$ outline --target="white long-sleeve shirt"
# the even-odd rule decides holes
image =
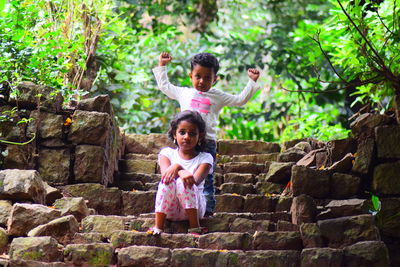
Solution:
[[[181,111],[190,110],[198,111],[206,123],[206,139],[213,140],[217,140],[216,128],[219,113],[224,106],[243,106],[251,98],[258,89],[257,83],[250,79],[244,89],[240,94],[236,95],[229,94],[217,89],[212,88],[206,92],[197,91],[195,88],[175,86],[169,82],[166,66],[158,66],[152,69],[159,89],[170,98],[178,101],[180,105]]]

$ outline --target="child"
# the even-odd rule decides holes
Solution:
[[[159,154],[159,163],[161,171],[161,181],[158,187],[155,206],[156,218],[155,227],[149,229],[148,233],[153,234],[160,234],[164,228],[165,219],[175,220],[189,220],[190,229],[187,231],[190,233],[200,234],[204,233],[205,229],[200,227],[199,223],[199,219],[204,217],[206,205],[206,201],[203,194],[204,180],[208,173],[212,173],[213,159],[210,153],[202,152],[204,145],[205,127],[205,123],[199,113],[187,110],[176,115],[175,118],[171,121],[168,133],[169,138],[173,140],[177,147],[176,149],[168,147],[162,149]]]
[[[260,74],[258,70],[252,69],[248,70],[249,81],[244,89],[240,94],[236,95],[229,94],[217,89],[211,88],[216,81],[219,64],[217,58],[211,54],[207,53],[202,53],[195,55],[191,61],[191,71],[189,74],[193,88],[188,88],[175,86],[170,83],[167,74],[166,65],[173,59],[168,53],[164,52],[159,55],[159,66],[154,68],[153,70],[159,89],[170,98],[178,101],[182,110],[194,110],[199,112],[206,123],[206,151],[212,154],[215,164],[216,154],[216,127],[220,110],[225,106],[241,106],[245,104],[257,90],[256,82]],[[207,200],[206,217],[212,216],[215,206],[213,173],[206,178],[204,189],[204,193]]]

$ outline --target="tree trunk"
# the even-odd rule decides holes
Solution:
[[[396,116],[397,123],[400,124],[400,94],[396,94],[394,98],[394,104]]]

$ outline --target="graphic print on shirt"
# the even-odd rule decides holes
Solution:
[[[200,112],[198,113],[208,114],[210,111],[211,107],[211,103],[209,98],[203,96],[201,95],[203,94],[199,93],[195,95],[194,96],[191,100],[190,107],[194,110]]]

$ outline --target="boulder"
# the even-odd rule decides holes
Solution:
[[[368,174],[372,168],[372,164],[375,158],[375,153],[376,149],[375,146],[375,142],[373,138],[360,138],[359,141],[354,163],[354,164],[351,170],[357,173],[364,174]]]
[[[106,145],[106,140],[109,136],[111,134],[110,115],[106,113],[84,111],[76,110],[73,115],[68,136],[68,140],[75,144],[86,144],[102,146]]]
[[[85,145],[77,145],[75,151],[75,156],[74,171],[75,181],[79,183],[103,183],[105,175],[105,159],[104,155],[105,153],[103,147],[99,146]]]
[[[334,161],[335,162],[339,161],[344,158],[348,153],[353,154],[356,152],[357,148],[357,143],[356,139],[352,138],[345,138],[347,139],[332,140],[327,143],[327,146],[329,147],[331,154],[330,152],[330,156],[333,164]]]
[[[236,193],[237,194],[242,195],[253,194],[255,190],[253,184],[232,183],[229,183],[225,182],[225,183],[221,185],[220,190],[222,194]]]
[[[52,185],[65,185],[69,183],[70,171],[70,150],[67,148],[63,149],[40,149],[39,152],[38,166],[38,170],[43,180]]]
[[[79,222],[84,218],[89,215],[89,211],[85,201],[84,198],[80,197],[65,197],[60,199],[59,199],[54,202],[54,207],[60,210],[61,212],[61,216],[73,215]]]
[[[301,253],[301,266],[314,267],[335,267],[344,265],[344,254],[341,249],[323,248],[308,248],[303,250]]]
[[[240,261],[238,260],[244,258],[245,253],[240,251],[227,251],[223,250],[219,251],[207,249],[187,248],[181,249],[175,249],[172,251],[171,262],[171,266],[180,266],[184,267],[199,266],[240,266]],[[252,266],[250,265],[242,265],[245,266]]]
[[[373,174],[372,187],[373,192],[380,194],[400,194],[399,172],[400,168],[400,160],[395,162],[385,163],[378,165],[374,168]]]
[[[230,163],[225,163],[223,166],[223,171],[225,174],[228,173],[248,173],[257,175],[258,174],[264,172],[265,166],[264,164],[255,163],[251,162],[228,162]]]
[[[76,107],[77,110],[90,111],[94,111],[102,113],[107,113],[111,115],[112,115],[112,106],[108,95],[99,95],[94,97],[80,100],[77,104]]]
[[[14,238],[11,243],[9,252],[9,256],[11,260],[28,260],[48,262],[55,262],[63,260],[63,255],[59,245],[55,239],[48,236],[42,237],[26,237]]]
[[[88,200],[87,204],[88,208],[92,208],[96,210],[98,214],[105,215],[121,215],[121,208],[122,204],[121,199],[121,191],[116,188],[106,188],[102,185],[94,183],[85,183],[83,184],[77,184],[69,185],[62,187],[63,193],[69,196],[74,197],[82,197],[86,200]]]
[[[293,200],[293,197],[283,196],[281,195],[278,200],[275,210],[276,212],[287,211],[289,212],[291,208]]]
[[[269,194],[278,194],[282,193],[285,187],[284,185],[276,183],[266,182],[257,182],[255,186],[256,191],[260,194],[264,194],[262,195]]]
[[[302,194],[306,194],[315,198],[326,198],[329,194],[330,188],[330,175],[325,171],[312,169],[304,166],[300,166],[294,165],[292,169],[291,183],[294,196],[298,196]]]
[[[253,243],[255,250],[302,250],[302,241],[299,232],[257,232],[253,235],[254,239]]]
[[[3,117],[4,114],[7,118],[5,121],[3,118],[0,124],[0,136],[2,140],[5,140],[13,142],[20,142],[24,141],[25,135],[26,125],[25,123],[19,124],[17,123],[22,119],[19,113],[14,110],[13,111],[13,107],[7,105],[3,106],[0,103],[0,113]],[[0,100],[1,102],[1,97]]]
[[[253,183],[254,181],[254,175],[252,174],[246,173],[248,174],[242,173],[226,173],[224,176],[224,182],[227,183]]]
[[[262,251],[250,251],[246,252],[245,256],[239,258],[240,266],[268,266],[291,267],[298,267],[300,260],[300,252],[293,250],[266,250]],[[231,266],[230,264],[226,266]]]
[[[40,111],[35,110],[30,113],[30,119],[33,119],[29,122],[27,130],[27,136],[32,137],[34,132],[38,134],[37,138],[47,139],[48,138],[55,138],[61,140],[63,136],[63,126],[64,120],[62,115],[58,115],[51,113]]]
[[[142,134],[125,134],[124,138],[125,148],[125,153],[151,154],[158,154],[161,149],[162,148],[167,146],[171,147],[175,147],[172,141],[167,138],[169,137],[165,134],[150,134],[146,135]]]
[[[0,227],[0,255],[4,253],[5,252],[6,252],[8,245],[8,236],[6,230]]]
[[[324,247],[324,242],[320,231],[319,228],[316,223],[304,223],[300,225],[300,232],[304,248]]]
[[[386,115],[369,113],[364,113],[357,117],[355,121],[353,121],[350,125],[352,131],[355,136],[361,135],[362,134],[373,135],[375,127],[382,125],[385,125],[390,123],[394,120],[393,119]]]
[[[375,130],[376,141],[378,158],[393,159],[400,159],[400,125],[386,125],[384,126],[376,127]]]
[[[326,168],[331,171],[342,172],[347,172],[351,170],[353,165],[354,157],[352,153],[347,153],[343,158],[338,161],[334,162],[330,167]]]
[[[354,197],[359,192],[360,188],[360,178],[356,176],[342,173],[334,173],[331,177],[331,197],[335,199],[347,199],[351,197]]]
[[[319,220],[335,218],[340,217],[351,216],[365,214],[369,214],[369,209],[371,204],[369,200],[361,199],[347,199],[345,200],[333,200],[328,203],[325,207],[327,210],[318,214],[317,219]]]
[[[115,231],[120,230],[124,230],[125,228],[125,224],[127,221],[127,217],[117,216],[92,215],[91,215],[84,218],[81,223],[82,227],[82,231],[85,233],[92,233],[90,232],[100,233],[108,237]]]
[[[72,241],[70,242],[73,244],[81,244],[100,243],[105,242],[107,238],[102,234],[100,233],[75,233],[75,234]]]
[[[400,198],[381,198],[381,209],[379,213],[378,212],[378,217],[381,221],[381,230],[383,235],[396,238],[400,238],[400,222],[399,218],[400,210]]]
[[[14,204],[8,221],[7,230],[9,235],[16,236],[23,236],[27,234],[31,230],[36,227],[40,225],[45,224],[61,216],[61,212],[52,208],[38,204],[29,204],[18,203]]]
[[[244,203],[244,197],[242,196],[237,195],[233,194],[223,194],[221,195],[215,195],[216,201],[215,213],[216,212],[242,212]]]
[[[124,267],[137,266],[164,266],[166,267],[171,266],[171,253],[170,249],[166,248],[162,248],[146,246],[129,246],[131,247],[123,248],[118,251],[118,266]],[[195,262],[189,261],[193,264]],[[178,258],[181,259],[181,257]]]
[[[322,237],[328,242],[328,246],[332,248],[342,248],[360,241],[376,241],[380,240],[379,232],[376,226],[375,227],[374,217],[370,215],[360,215],[356,216],[344,217],[334,219],[322,220],[318,221],[317,223],[320,229]]]
[[[142,213],[146,213],[153,212],[155,208],[155,202],[156,192],[154,191],[143,191],[129,192],[125,191],[121,193],[123,194],[122,195],[123,215],[127,216],[128,215],[136,215]]]
[[[10,169],[6,170],[0,170],[0,199],[5,199],[23,201],[33,201],[40,204],[45,203],[46,192],[44,187],[43,182],[38,172],[34,170],[25,170]]]
[[[63,197],[61,192],[62,191],[57,188],[55,188],[47,184],[47,182],[43,182],[46,192],[46,205],[51,206],[56,200],[61,198]]]
[[[229,232],[231,233],[210,233],[206,235],[201,235],[198,239],[198,244],[199,248],[205,249],[226,250],[248,250],[252,248],[252,240],[251,236],[247,233],[235,233]]]
[[[219,154],[224,155],[233,155],[256,154],[262,154],[269,153],[280,152],[280,148],[279,144],[261,141],[251,140],[218,140],[218,150]]]
[[[156,173],[157,167],[157,162],[156,160],[136,159],[130,159],[128,160],[120,160],[119,163],[119,167],[121,171],[121,172],[134,173],[152,174]]]
[[[35,149],[32,143],[29,143],[29,144],[21,146],[22,145],[7,145],[7,147],[4,153],[5,153],[3,164],[4,169],[16,169],[25,170],[34,169],[35,164],[32,155],[35,150]]]
[[[98,243],[93,243],[91,244],[71,244],[66,246],[64,250],[64,261],[68,264],[72,266],[111,266],[114,262],[114,253],[113,249],[110,244]]]
[[[280,162],[296,162],[304,157],[307,153],[301,149],[300,148],[292,147],[285,151],[280,153],[277,158],[277,161]]]
[[[72,241],[74,235],[79,231],[79,223],[72,214],[67,216],[61,217],[53,220],[45,224],[40,225],[36,227],[29,231],[27,235],[30,237],[41,236],[50,236],[57,240],[60,243],[66,245]]]
[[[8,200],[0,200],[0,226],[4,226],[3,227],[7,225],[7,222],[11,212],[12,208],[12,202]]]
[[[366,241],[362,242],[359,242],[350,246],[346,247],[344,250],[344,259],[346,266],[351,267],[365,266],[376,267],[382,267],[386,266],[389,267],[390,265],[388,250],[386,246],[383,242],[379,241]]]
[[[230,231],[233,232],[247,232],[251,234],[253,234],[257,231],[268,231],[272,226],[270,221],[266,220],[252,220],[244,218],[237,218],[231,223],[230,227]]]
[[[316,214],[317,210],[315,202],[313,198],[307,195],[299,195],[301,196],[294,197],[292,203],[290,211],[292,215],[292,223],[297,225],[301,225],[303,223],[310,223],[315,222]]]
[[[256,213],[263,212],[271,212],[275,210],[275,206],[277,201],[278,200],[271,197],[263,196],[261,195],[247,194],[245,198],[244,203],[243,211],[246,212]]]
[[[294,163],[290,162],[289,163],[285,162],[272,162],[266,175],[265,180],[267,182],[277,183],[285,185],[290,180],[291,174],[291,170]]]

